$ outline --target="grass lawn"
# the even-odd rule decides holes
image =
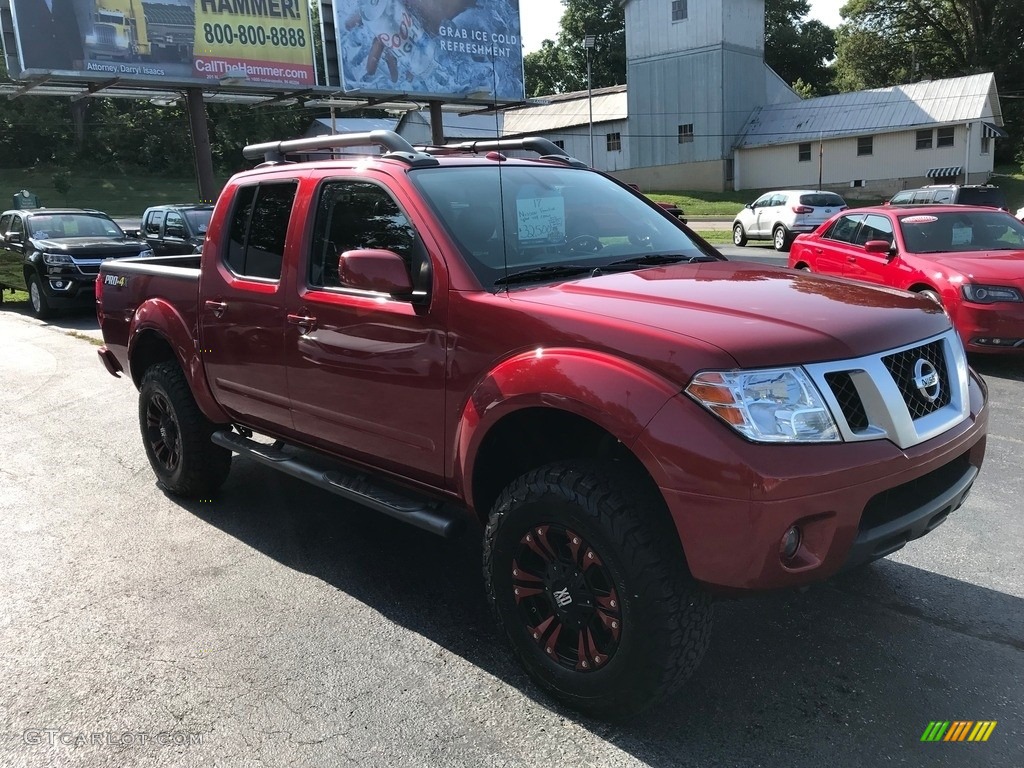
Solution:
[[[766,190],[745,190],[737,192],[698,192],[697,191],[644,192],[652,200],[672,202],[682,208],[687,216],[734,216],[744,205],[753,201]],[[996,168],[990,181],[993,185],[1001,187],[1005,191],[1009,204],[1010,212],[1015,213],[1018,208],[1024,206],[1024,173],[1019,166],[1001,166]],[[865,198],[851,199],[848,195],[843,195],[852,208],[879,204],[888,198]]]
[[[59,193],[54,185],[54,176],[62,170],[55,167],[39,166],[29,169],[0,169],[0,210],[9,208],[12,195],[25,188],[38,196],[42,205],[50,208],[64,206],[94,208],[116,217],[140,217],[146,207],[162,203],[195,202],[199,198],[195,177],[171,178],[153,175],[142,169],[124,170],[112,165],[109,170],[94,170],[72,171],[68,178],[69,188],[66,194]],[[224,179],[217,179],[217,183],[223,183]]]

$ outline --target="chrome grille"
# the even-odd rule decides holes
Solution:
[[[857,432],[868,428],[869,422],[860,396],[856,389],[849,372],[842,371],[825,374],[825,379],[839,404],[840,408],[852,431]]]
[[[849,442],[888,439],[901,448],[908,448],[942,434],[969,416],[969,371],[962,345],[955,331],[950,329],[940,335],[912,344],[857,358],[805,365],[805,369],[816,383],[834,417],[843,440]],[[925,395],[936,391],[930,387],[923,394],[914,375],[931,374],[931,366],[937,372],[939,393],[933,403]],[[914,374],[921,359],[929,364],[918,374]]]
[[[945,358],[941,342],[935,342],[881,358],[884,364],[898,386],[913,419],[917,419],[941,409],[949,404],[951,396]],[[917,360],[924,360],[931,364],[938,373],[940,386],[938,396],[933,402],[928,400],[920,390],[914,380]]]

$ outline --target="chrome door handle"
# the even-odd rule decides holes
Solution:
[[[297,326],[301,334],[307,334],[316,329],[317,320],[316,317],[296,314],[287,314],[287,321],[291,324]]]
[[[211,310],[216,318],[221,318],[227,310],[228,306],[225,302],[207,300],[204,302],[204,306],[207,310]]]

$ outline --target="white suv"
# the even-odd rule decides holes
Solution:
[[[748,240],[771,240],[776,251],[788,251],[793,239],[799,234],[813,231],[836,213],[848,207],[842,197],[832,192],[808,190],[782,190],[765,193],[738,213],[733,222],[733,243],[737,246],[744,246]]]

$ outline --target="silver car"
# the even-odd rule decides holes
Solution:
[[[733,220],[733,243],[737,246],[744,246],[748,240],[771,240],[776,251],[788,251],[793,240],[799,234],[813,231],[836,213],[848,207],[842,197],[832,192],[808,190],[783,190],[767,192],[743,208]]]

